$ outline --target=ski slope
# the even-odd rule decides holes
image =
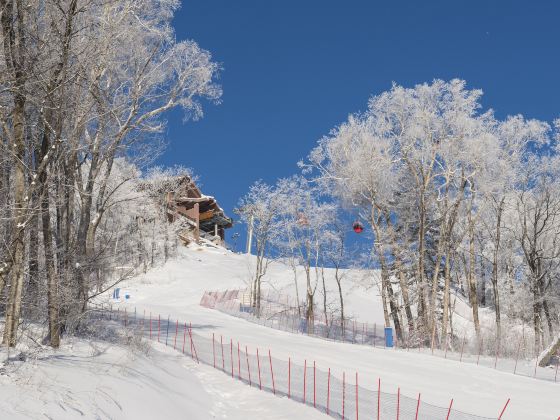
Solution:
[[[377,388],[377,379],[381,378],[383,391],[395,393],[399,386],[402,394],[415,398],[420,391],[424,402],[447,407],[452,397],[455,409],[483,416],[497,417],[507,399],[511,398],[504,420],[557,419],[560,414],[560,384],[515,375],[479,366],[439,358],[417,353],[333,342],[275,330],[199,306],[199,302],[204,290],[222,290],[247,286],[254,257],[221,250],[202,248],[188,248],[180,250],[180,256],[167,262],[164,266],[154,269],[121,285],[131,296],[129,300],[120,304],[138,312],[187,321],[192,323],[198,334],[221,335],[253,348],[270,349],[275,357],[286,360],[291,356],[293,363],[303,363],[304,359],[316,361],[318,367],[324,369],[331,368],[334,375],[341,378],[343,372],[359,371],[361,384],[373,390]],[[379,297],[374,287],[367,290],[367,280],[359,278],[359,274],[348,277],[344,301],[350,315],[355,314],[361,321],[384,323]],[[265,287],[293,291],[293,271],[280,263],[271,266]],[[302,405],[287,401],[287,405],[296,410],[309,410]],[[290,411],[277,412],[277,418],[291,418]],[[329,290],[334,288],[334,282],[327,272]],[[211,378],[221,384],[224,378]],[[224,418],[235,418],[232,412]],[[231,380],[232,387],[241,385]],[[271,396],[262,394],[263,399]],[[214,372],[226,378],[222,373]],[[244,418],[262,418],[257,416]]]
[[[214,418],[241,420],[254,418],[283,419],[287,416],[297,418],[302,415],[311,420],[322,419],[323,415],[308,407],[303,407],[248,387],[205,365],[198,365],[186,357],[163,345],[153,344],[148,354],[114,343],[103,341],[70,338],[66,340],[59,350],[46,349],[29,355],[25,362],[14,360],[2,368],[0,375],[0,419],[12,420],[35,419],[70,420],[76,419],[107,420],[137,420],[172,419],[206,420]]]

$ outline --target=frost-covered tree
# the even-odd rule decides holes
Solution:
[[[215,81],[219,68],[210,55],[193,41],[177,41],[171,23],[179,3],[174,0],[139,0],[112,1],[54,0],[27,3],[7,0],[1,2],[0,101],[0,132],[2,152],[2,188],[11,191],[3,205],[2,232],[9,232],[0,250],[0,292],[6,292],[4,344],[15,345],[22,312],[22,302],[46,305],[49,321],[49,340],[54,347],[59,345],[60,332],[73,326],[98,286],[96,273],[101,251],[107,251],[100,231],[120,187],[113,182],[123,174],[113,175],[117,160],[124,157],[135,163],[157,153],[159,137],[165,126],[164,112],[177,108],[183,109],[187,118],[202,117],[201,100],[217,101],[222,93]],[[40,297],[37,291],[44,284],[48,302],[28,296]]]
[[[261,291],[262,279],[266,274],[269,266],[273,260],[274,253],[272,252],[272,248],[278,236],[280,235],[282,227],[280,215],[285,204],[284,198],[276,186],[269,185],[261,181],[257,181],[250,188],[248,193],[241,199],[235,212],[241,217],[241,220],[249,226],[255,241],[255,246],[256,264],[254,268],[251,283],[251,304],[256,315],[260,317],[261,299]]]
[[[444,346],[453,334],[451,323],[451,289],[465,293],[471,307],[474,331],[480,342],[481,332],[478,306],[490,304],[496,315],[495,343],[501,343],[501,295],[508,289],[508,303],[512,290],[520,290],[528,283],[533,294],[533,312],[551,313],[548,283],[540,284],[534,278],[544,278],[531,271],[524,247],[539,243],[532,254],[547,255],[547,272],[557,272],[554,239],[529,241],[527,232],[531,230],[524,219],[547,225],[542,232],[534,225],[531,231],[550,236],[556,227],[554,193],[558,180],[546,172],[557,154],[548,124],[519,116],[498,120],[491,111],[480,112],[481,91],[466,89],[465,81],[455,80],[448,82],[437,80],[432,83],[406,88],[395,85],[390,90],[370,99],[367,111],[352,116],[321,140],[309,156],[309,163],[301,163],[324,191],[344,204],[353,206],[371,226],[374,233],[372,248],[381,274],[381,291],[386,324],[392,322],[400,339],[404,328],[399,321],[404,310],[409,338],[417,342]],[[490,301],[486,300],[486,279],[490,280],[492,291]],[[510,223],[515,213],[522,215],[522,223]],[[533,172],[539,167],[539,177],[532,175],[528,181],[524,174]],[[520,264],[525,267],[525,281],[520,281]],[[539,329],[539,316],[535,315],[534,328]],[[508,317],[516,316],[508,310]]]

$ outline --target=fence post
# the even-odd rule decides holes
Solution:
[[[186,338],[187,326],[185,321],[184,326],[184,334],[183,341],[182,352],[184,355],[184,353]]]
[[[420,403],[421,394],[419,393],[417,405],[416,412],[415,420],[418,420],[419,413],[419,409]]]
[[[510,398],[508,398],[508,399],[500,414],[498,418],[498,420],[501,420],[504,413],[510,401]]]
[[[288,397],[290,400],[291,396],[291,357],[289,357],[288,366]]]
[[[221,351],[222,357],[222,369],[225,373],[225,361],[224,354],[223,341],[223,337],[221,334],[220,336]]]
[[[451,399],[451,400],[448,411],[447,415],[446,420],[449,420],[450,413],[452,408],[453,403],[453,399]]]
[[[306,401],[306,378],[307,364],[305,359],[304,364],[304,369],[303,386],[303,402],[305,405]]]
[[[240,368],[240,345],[238,341],[238,379],[242,380],[241,379]]]
[[[398,388],[397,397],[397,415],[396,420],[399,420],[400,416],[400,387]]]
[[[316,408],[316,363],[314,360],[313,365],[313,400],[314,408]]]
[[[196,349],[194,346],[194,344],[192,334],[192,325],[190,322],[188,330],[190,343],[191,351],[191,356],[194,360],[195,356],[198,364],[198,358],[196,353]]]
[[[216,365],[215,350],[215,333],[212,333],[212,340],[213,358],[213,366],[215,369]]]
[[[178,332],[178,319],[176,322],[176,329],[174,341],[174,351],[176,348],[176,344]]]
[[[258,346],[257,348],[257,357],[258,367],[259,385],[259,389],[262,390],[261,372],[260,362]]]
[[[345,418],[345,372],[343,372],[343,376],[342,393],[342,420],[346,419]]]
[[[166,334],[166,340],[165,344],[167,347],[168,343],[168,338],[169,328],[170,320],[170,316],[168,315],[167,325]]]
[[[327,395],[327,415],[329,415],[330,401],[330,382],[331,374],[331,370],[329,367],[328,372],[328,376]]]
[[[359,420],[359,396],[358,391],[359,393],[358,378],[358,372],[356,372],[355,381],[355,392],[356,416],[356,420]]]
[[[245,348],[246,354],[246,358],[248,374],[249,385],[252,386],[251,376],[250,369],[248,353],[247,346]]]
[[[231,371],[231,376],[233,379],[234,375],[233,358],[233,343],[231,337],[230,340],[230,353]]]
[[[380,420],[380,386],[380,378],[378,378],[378,393],[377,398],[377,420]]]
[[[269,348],[269,359],[271,374],[273,389],[273,393],[276,394],[275,387],[274,375],[272,362],[271,357],[271,353]]]
[[[194,340],[192,330],[192,323],[189,323],[189,336],[191,341],[191,345],[194,351],[194,355],[196,360],[198,364],[200,363],[198,357],[196,347],[194,343]]]

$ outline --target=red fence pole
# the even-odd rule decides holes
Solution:
[[[500,414],[498,418],[498,420],[501,420],[504,413],[510,401],[510,398],[508,398],[508,399]]]
[[[213,332],[212,336],[212,340],[213,358],[213,367],[216,368],[216,364],[215,347],[215,335]]]
[[[188,329],[190,341],[191,347],[191,356],[194,356],[194,359],[195,357],[198,364],[199,362],[197,354],[196,347],[195,347],[192,335],[192,325],[193,324],[189,323],[189,331]]]
[[[272,362],[271,357],[271,353],[269,348],[269,359],[271,374],[273,389],[273,393],[276,394],[275,390],[275,386],[274,375]]]
[[[222,357],[222,369],[225,373],[225,362],[224,353],[223,342],[223,338],[221,334],[220,336],[221,351]]]
[[[288,367],[288,397],[290,400],[291,396],[291,359],[289,356]]]
[[[259,353],[258,347],[257,350],[257,357],[258,367],[259,385],[259,389],[263,390],[262,389],[261,374],[260,362]]]
[[[232,340],[230,337],[230,352],[231,370],[231,376],[233,379],[234,375],[233,358],[233,347]]]
[[[176,329],[174,341],[174,351],[176,348],[177,337],[178,331],[178,319],[176,322]]]
[[[246,355],[247,369],[248,373],[249,385],[252,386],[251,377],[249,361],[247,346],[245,347]]]
[[[170,322],[170,316],[168,315],[166,331],[166,339],[165,344],[167,347],[168,343],[169,328]]]
[[[330,401],[330,385],[331,371],[329,367],[328,372],[328,378],[327,395],[327,415],[329,415]]]
[[[306,378],[307,364],[305,359],[304,366],[304,370],[303,387],[303,402],[305,405],[306,401]]]
[[[315,409],[316,407],[316,364],[314,360],[313,365],[313,402]]]
[[[185,350],[184,352],[185,347],[186,337],[187,326],[185,321],[184,326],[184,336],[183,340],[182,353],[184,354]]]
[[[345,372],[343,372],[343,376],[342,395],[342,420],[344,420],[345,416]]]
[[[420,401],[421,394],[419,393],[417,405],[416,412],[415,420],[418,420],[419,411]]]
[[[453,399],[452,398],[450,404],[447,415],[446,420],[449,420],[450,413],[452,408],[453,403]]]
[[[378,387],[377,410],[377,420],[381,419],[380,418],[380,378],[378,378]]]
[[[397,415],[396,420],[399,420],[400,416],[400,387],[398,388],[397,399]]]
[[[240,345],[238,341],[238,379],[241,379],[240,370]]]
[[[359,396],[358,391],[359,393],[358,378],[358,372],[356,372],[355,381],[355,392],[356,416],[356,420],[359,420]]]

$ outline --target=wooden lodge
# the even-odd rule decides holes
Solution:
[[[174,192],[167,192],[166,200],[168,220],[171,222],[178,220],[178,218],[184,218],[187,227],[179,233],[180,239],[187,244],[192,242],[199,243],[210,243],[221,246],[225,245],[224,237],[225,229],[231,228],[233,224],[232,219],[225,215],[224,211],[219,205],[214,197],[205,195],[200,190],[193,180],[189,177],[185,176],[181,181],[178,189]]]

